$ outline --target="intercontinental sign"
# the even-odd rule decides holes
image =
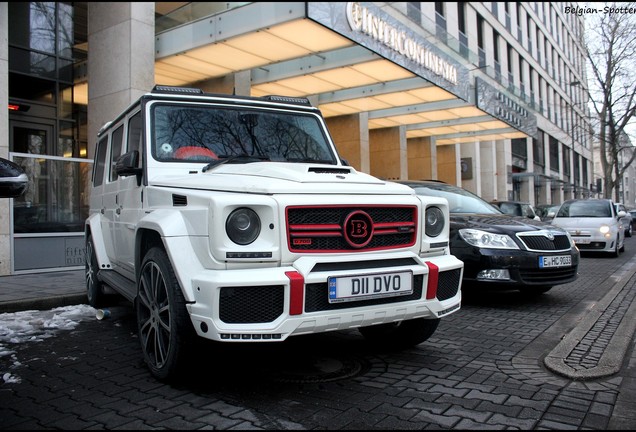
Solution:
[[[472,97],[468,71],[464,66],[431,43],[416,31],[418,26],[410,26],[388,14],[370,2],[307,2],[307,16],[311,19],[408,70],[464,100],[468,100]]]
[[[352,30],[363,33],[367,35],[403,56],[433,72],[456,86],[458,82],[458,72],[456,67],[433,52],[405,31],[395,27],[379,16],[357,2],[349,2],[346,7],[347,19]]]

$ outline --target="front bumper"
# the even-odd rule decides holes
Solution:
[[[231,342],[285,340],[288,336],[340,330],[418,318],[437,319],[460,309],[463,262],[451,255],[423,259],[411,253],[386,254],[366,255],[352,260],[351,256],[329,257],[301,257],[292,266],[284,267],[217,271],[203,270],[191,279],[195,301],[186,305],[198,335],[211,340]],[[339,303],[329,303],[327,279],[330,277],[411,271],[413,275],[413,294]]]
[[[552,286],[572,282],[577,278],[580,253],[574,249],[567,252],[536,252],[521,250],[480,249],[471,247],[461,253],[453,252],[464,261],[464,281],[469,283],[488,284],[488,286],[516,287],[531,286]],[[568,254],[571,258],[571,266],[565,267],[539,268],[539,260],[541,256],[564,256]],[[496,270],[503,269],[508,271],[510,275],[510,280],[498,280],[478,279],[478,275],[482,270]]]

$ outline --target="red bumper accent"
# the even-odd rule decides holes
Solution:
[[[302,314],[303,310],[304,300],[304,277],[299,273],[294,271],[290,271],[285,273],[290,280],[290,304],[289,315],[298,315]]]
[[[438,281],[439,267],[432,263],[427,261],[426,263],[429,269],[427,289],[426,298],[428,300],[436,298],[437,289],[438,285]]]

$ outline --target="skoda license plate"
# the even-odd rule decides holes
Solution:
[[[411,271],[363,275],[336,277],[332,277],[328,278],[329,295],[329,302],[333,303],[350,301],[365,300],[382,297],[405,295],[412,294],[413,290],[412,283],[413,276]]]
[[[568,255],[564,256],[539,256],[539,268],[568,267],[572,265],[571,256]]]

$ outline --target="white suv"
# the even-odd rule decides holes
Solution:
[[[270,96],[259,98],[205,94],[197,89],[157,86],[99,131],[90,199],[90,214],[86,222],[86,282],[89,303],[96,308],[104,301],[104,287],[110,287],[134,303],[144,359],[157,379],[173,379],[188,347],[199,337],[221,342],[256,342],[283,341],[289,336],[356,328],[369,340],[399,347],[413,346],[426,340],[436,331],[440,318],[460,309],[463,262],[449,253],[449,206],[444,198],[416,196],[411,188],[360,173],[340,159],[319,110],[305,99]]]

